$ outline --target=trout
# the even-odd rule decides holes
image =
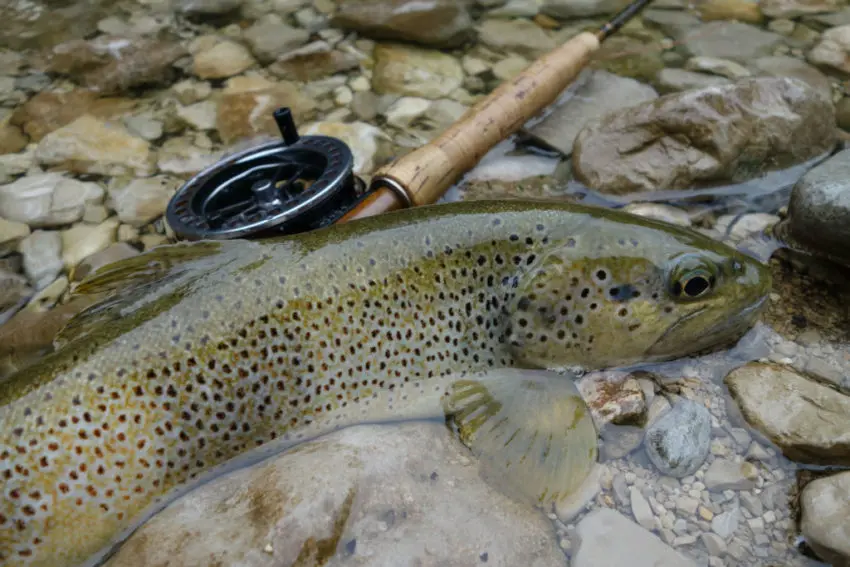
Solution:
[[[414,208],[302,234],[265,240],[177,243],[107,266],[83,282],[75,292],[98,297],[98,302],[72,319],[55,341],[55,351],[0,383],[0,562],[6,566],[74,567],[103,561],[107,550],[168,501],[253,452],[282,449],[347,425],[433,416],[438,409],[457,422],[465,443],[509,484],[538,504],[562,498],[579,484],[596,460],[597,433],[568,373],[678,358],[733,343],[752,325],[763,305],[771,282],[766,267],[754,259],[696,232],[626,213],[573,204],[514,201],[474,201]]]

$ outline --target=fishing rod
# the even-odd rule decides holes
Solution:
[[[438,137],[376,171],[369,185],[353,174],[354,157],[350,149],[341,139],[322,135],[300,136],[290,110],[286,108],[275,110],[274,117],[282,138],[229,156],[195,175],[175,193],[166,210],[167,221],[178,237],[189,240],[212,239],[253,238],[302,232],[406,208],[434,203],[497,144],[519,130],[525,123],[554,102],[586,66],[603,41],[614,34],[647,6],[651,0],[634,0],[597,30],[581,32],[563,44],[534,61],[519,75],[504,83],[475,105]]]

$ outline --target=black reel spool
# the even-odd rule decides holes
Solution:
[[[231,155],[197,174],[179,189],[169,202],[166,212],[167,221],[179,238],[189,240],[213,239],[258,238],[309,231],[332,224],[368,195],[364,182],[353,174],[354,159],[349,147],[339,139],[326,136],[299,136],[290,109],[282,107],[273,113],[283,140],[268,143]]]

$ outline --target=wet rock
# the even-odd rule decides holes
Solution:
[[[82,182],[68,178],[59,173],[45,173],[23,177],[10,184],[0,186],[0,215],[6,219],[27,224],[33,227],[54,227],[72,223],[80,220],[87,204],[102,202],[104,190],[95,183]]]
[[[730,84],[729,79],[713,75],[674,68],[665,68],[659,72],[656,82],[660,92],[667,93],[690,90],[703,89],[709,87]]]
[[[143,139],[149,141],[155,141],[162,137],[164,130],[164,123],[156,118],[153,113],[147,112],[142,113],[130,116],[125,116],[123,122],[130,133]]]
[[[814,64],[833,68],[846,73],[850,73],[850,39],[850,24],[838,27],[832,28],[823,33],[818,44],[812,50],[808,52],[807,57],[810,62]]]
[[[304,130],[304,135],[324,135],[339,138],[349,146],[354,156],[354,173],[371,173],[375,167],[375,162],[382,140],[389,140],[389,137],[378,128],[368,123],[355,121],[350,123],[330,122],[319,122],[308,125]]]
[[[582,484],[573,492],[565,498],[555,503],[555,512],[558,518],[562,522],[567,523],[574,519],[585,507],[592,503],[601,490],[604,476],[608,473],[606,465],[596,463],[593,467]]]
[[[527,130],[527,133],[567,156],[572,154],[574,141],[580,130],[591,120],[602,116],[611,111],[629,107],[645,101],[654,100],[658,96],[653,88],[633,79],[618,76],[603,70],[593,70],[583,74],[571,94],[559,98],[558,102],[551,106],[546,116]]]
[[[426,112],[433,102],[431,100],[415,97],[401,97],[389,107],[385,113],[385,117],[389,125],[401,128],[409,127],[410,123]]]
[[[762,0],[760,4],[762,12],[767,16],[771,18],[787,18],[791,19],[806,15],[836,12],[840,10],[842,4],[836,0]]]
[[[665,67],[657,43],[643,41],[625,36],[614,35],[605,41],[599,49],[590,64],[590,68],[606,70],[619,76],[632,78],[644,82],[652,82],[660,71]]]
[[[645,529],[651,531],[658,528],[658,523],[647,500],[636,487],[632,486],[630,489],[630,505],[633,516],[639,525]]]
[[[621,9],[627,2],[620,0],[544,0],[540,9],[541,13],[560,19],[605,15],[609,15],[614,13]]]
[[[609,423],[620,425],[631,424],[641,424],[645,419],[647,409],[642,389],[637,379],[627,372],[615,371],[607,372],[594,372],[582,377],[578,384],[579,391],[592,412],[596,426],[600,429]]]
[[[5,324],[0,325],[0,378],[5,377],[37,361],[52,350],[52,340],[73,316],[92,304],[91,296],[78,296],[67,303],[61,304],[47,311],[25,308],[20,311]]]
[[[179,180],[166,176],[157,176],[149,178],[136,179],[117,188],[109,190],[109,205],[116,213],[120,221],[136,227],[143,226],[163,215],[169,201],[180,184]]]
[[[845,131],[850,131],[850,98],[844,97],[836,103],[836,121],[838,126]]]
[[[753,24],[759,24],[763,22],[764,16],[761,10],[758,2],[750,0],[706,0],[698,5],[697,10],[700,17],[704,22],[719,20],[730,20]]]
[[[529,65],[529,61],[525,58],[519,55],[511,55],[495,63],[491,69],[494,76],[500,81],[504,82],[512,79],[521,73]]]
[[[179,12],[189,15],[200,16],[222,15],[233,12],[241,7],[242,0],[177,0],[176,7]]]
[[[27,224],[18,222],[10,221],[0,217],[0,258],[7,253],[16,249],[19,242],[30,234],[30,229]]]
[[[83,115],[87,114],[104,119],[125,114],[131,110],[135,104],[132,100],[116,98],[98,98],[97,94],[84,90],[73,90],[68,92],[40,92],[15,111],[10,119],[11,123],[21,127],[33,142],[38,142],[49,133],[69,124]]]
[[[740,507],[736,505],[735,507],[713,517],[711,521],[711,527],[712,531],[725,540],[732,536],[737,531],[741,516]]]
[[[117,175],[134,174],[142,176],[153,174],[154,160],[148,142],[133,136],[121,125],[102,121],[90,115],[84,115],[73,122],[45,136],[38,145],[35,155],[41,164],[47,166],[58,166],[68,171],[105,175]]]
[[[612,112],[591,123],[580,132],[574,146],[573,163],[577,179],[596,190],[616,194],[674,188],[679,189],[710,181],[743,181],[763,173],[767,167],[780,169],[808,160],[830,149],[835,141],[835,116],[831,101],[822,98],[814,89],[795,79],[762,77],[740,80],[732,84],[668,95],[627,109]]]
[[[176,116],[189,126],[197,130],[210,130],[215,128],[217,115],[217,106],[215,101],[207,100],[186,106],[178,106],[175,110]]]
[[[740,216],[738,215],[723,215],[718,217],[714,229],[723,235],[723,239],[727,238],[735,242],[743,240],[755,235],[764,234],[767,229],[775,224],[779,219],[777,216],[766,213],[753,213]]]
[[[227,144],[240,140],[260,135],[268,135],[279,136],[279,131],[273,117],[274,111],[280,107],[290,107],[297,125],[312,119],[317,103],[308,96],[294,83],[282,81],[277,83],[267,82],[248,87],[237,86],[226,89],[219,99],[217,107],[216,127],[222,140]]]
[[[657,219],[668,223],[686,227],[691,225],[690,219],[687,213],[681,209],[668,205],[657,203],[631,203],[622,208],[625,211],[640,216]]]
[[[108,95],[129,92],[138,87],[167,84],[176,76],[171,64],[188,52],[178,41],[102,36],[95,40],[81,44],[79,40],[56,46],[47,58],[48,71],[64,73],[89,89],[102,95]]]
[[[578,523],[573,544],[574,552],[571,567],[610,567],[616,565],[628,565],[634,567],[697,567],[694,562],[667,545],[649,531],[630,520],[618,512],[607,508],[601,508],[591,512]]]
[[[117,261],[138,255],[140,251],[125,242],[119,242],[110,245],[106,248],[88,256],[75,268],[73,273],[74,281],[78,282],[93,274],[99,269],[104,266]]]
[[[850,465],[850,423],[846,418],[850,411],[850,398],[827,386],[805,377],[788,368],[770,364],[751,363],[732,372],[724,379],[732,396],[747,422],[781,448],[786,457],[804,463]]]
[[[267,68],[274,75],[283,79],[303,81],[314,81],[344,71],[357,68],[361,62],[358,57],[350,53],[334,49],[326,41],[317,41],[283,55],[274,63]],[[369,88],[368,79],[365,87]]]
[[[63,269],[63,264],[61,259],[62,245],[61,237],[59,231],[52,231],[36,230],[20,243],[19,251],[23,256],[23,262],[24,272],[30,282],[36,290],[41,290],[54,281]]]
[[[438,51],[397,44],[378,44],[374,50],[375,64],[372,81],[373,90],[380,95],[392,93],[434,99],[446,97],[461,85],[464,75],[460,63],[454,58]]]
[[[850,566],[850,472],[842,472],[831,476],[812,481],[803,489],[800,500],[802,516],[800,527],[807,543],[822,559],[835,566]]]
[[[82,83],[90,89],[103,95],[131,92],[134,88],[168,84],[176,74],[171,64],[187,53],[184,47],[179,43],[156,40],[133,40],[130,45],[103,67],[88,72],[82,78]]]
[[[717,458],[711,464],[705,472],[703,482],[707,489],[716,491],[731,490],[749,490],[755,488],[758,476],[758,472],[755,466],[748,462],[737,462],[721,458]]]
[[[832,87],[829,79],[819,70],[798,58],[780,55],[759,58],[747,63],[757,75],[777,77],[793,77],[805,82],[814,88],[826,98],[832,99]]]
[[[8,119],[4,120],[0,120],[0,154],[16,153],[21,151],[28,145],[28,139],[17,126],[8,124]]]
[[[257,22],[244,32],[244,37],[250,46],[252,52],[259,62],[266,64],[271,63],[281,56],[304,45],[308,41],[310,34],[305,30],[292,27],[287,24],[277,15],[271,15]]]
[[[171,89],[180,104],[185,105],[190,105],[199,102],[208,98],[212,92],[212,88],[210,83],[206,81],[200,81],[187,79],[173,85]]]
[[[782,36],[742,22],[726,21],[718,21],[708,23],[701,27],[698,34],[692,34],[684,39],[683,49],[691,56],[705,56],[732,60],[745,64],[749,61],[761,56],[772,55],[773,50],[782,42]]]
[[[69,41],[61,43],[44,52],[36,61],[39,68],[47,73],[77,76],[106,64],[110,59],[109,49],[98,49],[97,43],[75,38]]]
[[[222,156],[222,152],[201,148],[193,144],[190,138],[182,136],[166,140],[160,148],[157,155],[158,159],[158,168],[161,173],[172,174],[182,178],[189,177],[216,163]]]
[[[850,236],[850,150],[843,150],[811,169],[794,185],[789,202],[787,217],[777,225],[776,232],[780,237],[807,251],[850,265],[850,253],[847,249],[846,245]]]
[[[0,50],[0,75],[17,75],[24,64],[24,58],[19,52],[3,49],[5,50]]]
[[[64,276],[61,276],[45,287],[31,298],[26,308],[27,310],[44,311],[49,310],[55,306],[67,290],[69,285],[68,279]]]
[[[850,8],[844,8],[833,13],[828,13],[812,15],[802,18],[805,22],[813,24],[819,27],[826,27],[828,28],[841,26],[850,24]]]
[[[677,41],[682,39],[702,24],[701,20],[696,15],[683,11],[676,10],[650,9],[643,13],[643,19],[645,23],[660,30],[667,36]]]
[[[83,0],[72,2],[59,2],[48,0],[34,0],[25,2],[7,1],[0,3],[0,22],[4,22],[0,29],[0,45],[16,50],[48,48],[67,40],[89,36],[96,31],[96,24],[112,3],[106,0]]]
[[[199,47],[197,52],[195,52],[192,67],[193,74],[202,79],[221,79],[231,77],[239,74],[255,65],[255,61],[248,49],[233,41],[226,40],[215,43],[209,47],[205,45]]]
[[[467,105],[448,99],[440,99],[433,102],[423,115],[422,122],[437,135],[460,119],[469,109]]]
[[[551,50],[556,46],[556,42],[541,28],[528,19],[487,19],[477,27],[479,38],[481,43],[497,50],[520,53],[528,57],[535,57]]]
[[[704,406],[687,399],[681,399],[657,418],[646,430],[645,443],[647,456],[662,474],[679,478],[692,474],[700,467],[709,454],[711,435],[711,415]]]
[[[422,2],[418,0],[349,0],[340,4],[330,23],[334,27],[346,30],[356,31],[366,37],[385,40],[397,40],[408,41],[434,47],[455,47],[472,37],[472,21],[466,3],[453,0],[436,0],[428,2]]]
[[[15,154],[0,154],[0,183],[11,182],[15,176],[23,174],[35,167],[34,153],[29,147],[23,151]]]
[[[749,76],[753,74],[744,66],[729,60],[710,57],[693,57],[686,62],[685,69],[693,71],[709,73],[722,76],[731,79],[737,79]]]
[[[88,257],[109,247],[116,239],[119,220],[113,217],[97,225],[80,224],[61,232],[62,244],[62,260],[66,270],[70,271]]]
[[[379,565],[397,565],[400,557],[417,564],[482,565],[489,557],[505,564],[535,567],[567,565],[547,518],[507,498],[480,479],[477,466],[469,466],[468,452],[439,425],[409,423],[394,427],[365,426],[344,429],[252,467],[222,476],[170,505],[130,537],[106,565],[110,567],[162,564],[188,565],[207,564],[210,557],[225,565],[248,561],[255,567],[270,567],[278,565],[364,563]]]
[[[21,275],[0,270],[0,326],[11,318],[16,312],[24,306],[33,294],[33,290],[28,284],[27,279]]]

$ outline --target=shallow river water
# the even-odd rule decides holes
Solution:
[[[615,208],[693,228],[769,262],[774,284],[763,316],[739,343],[725,350],[660,365],[595,373],[581,379],[600,432],[600,462],[581,492],[552,510],[529,510],[503,497],[478,477],[473,460],[442,425],[360,426],[228,478],[172,506],[131,538],[109,567],[177,565],[622,565],[779,566],[850,565],[850,436],[850,252],[850,152],[843,149],[850,130],[850,8],[841,0],[657,0],[603,45],[574,84],[546,111],[494,148],[440,200],[523,198],[568,200]],[[68,299],[79,280],[105,264],[178,240],[163,215],[171,196],[195,174],[229,154],[277,137],[272,111],[289,106],[300,133],[340,137],[354,153],[354,172],[366,182],[377,168],[434,139],[476,102],[542,55],[581,31],[594,29],[625,4],[609,0],[86,0],[6,0],[0,7],[0,329],[0,380],[49,352],[53,336],[77,309]],[[280,480],[300,474],[297,488]]]

